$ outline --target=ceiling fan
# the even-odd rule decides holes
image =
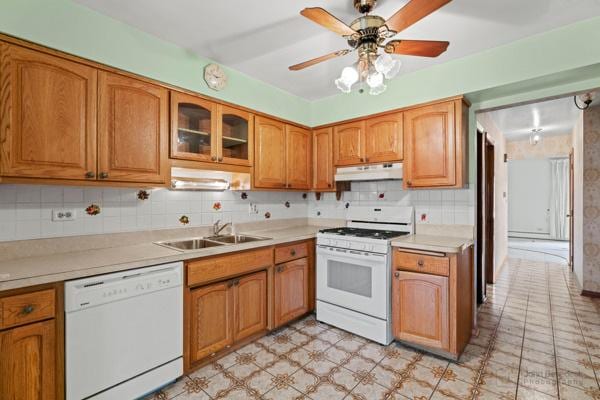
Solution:
[[[392,40],[384,42],[445,5],[452,0],[411,0],[387,20],[379,16],[369,14],[376,5],[377,0],[353,0],[355,9],[364,15],[353,21],[349,26],[321,7],[305,8],[300,14],[318,24],[344,37],[347,41],[350,48],[341,50],[288,67],[294,72],[334,58],[346,55],[354,51],[358,51],[358,62],[351,66],[344,68],[340,77],[335,81],[336,85],[342,92],[349,93],[356,82],[365,82],[370,89],[370,93],[374,95],[382,93],[386,88],[384,79],[392,79],[399,71],[401,64],[399,60],[393,58],[391,54],[418,56],[425,57],[436,57],[445,52],[450,42],[444,41],[414,40]],[[377,54],[380,48],[384,49],[382,55]]]

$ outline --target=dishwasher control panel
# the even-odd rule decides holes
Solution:
[[[65,311],[70,312],[128,298],[182,285],[183,281],[183,264],[178,262],[111,274],[82,279],[65,283]]]

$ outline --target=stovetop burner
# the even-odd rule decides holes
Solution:
[[[404,232],[385,230],[370,229],[358,228],[342,227],[340,228],[335,228],[325,229],[318,231],[321,233],[326,233],[338,235],[343,236],[347,236],[368,238],[383,239],[385,240],[401,236],[407,235],[409,233]]]

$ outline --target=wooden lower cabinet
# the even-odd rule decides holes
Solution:
[[[19,289],[0,293],[0,400],[60,400],[64,398],[64,364],[63,360],[64,348],[64,323],[62,301],[62,285],[56,284],[33,288]]]
[[[457,359],[469,341],[474,324],[473,317],[473,250],[471,246],[459,253],[451,254],[423,252],[419,253],[414,250],[394,249],[393,254],[392,313],[392,328],[394,337],[399,341],[436,352],[453,359]]]
[[[262,271],[196,288],[190,290],[188,311],[189,323],[189,367],[206,359],[217,355],[222,351],[231,347],[236,343],[254,335],[266,331],[267,327],[267,271]]]
[[[393,334],[398,339],[407,341],[426,346],[444,349],[448,348],[449,333],[448,318],[448,277],[401,271],[396,271],[393,286],[394,297],[392,305],[396,318],[393,325]]]
[[[205,286],[191,291],[190,303],[190,327],[191,331],[190,338],[190,345],[191,357],[192,362],[200,360],[216,352],[225,348],[233,343],[233,301],[232,282],[222,282]]]
[[[309,262],[307,257],[277,265],[275,267],[274,290],[274,321],[276,328],[310,311],[309,310]]]
[[[235,280],[233,288],[234,308],[234,327],[233,338],[235,342],[265,330],[267,326],[267,274],[264,270]]]
[[[56,350],[55,320],[48,320],[19,327],[0,332],[0,398],[9,400],[51,400],[56,399],[56,378],[55,374]]]

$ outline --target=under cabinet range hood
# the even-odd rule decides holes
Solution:
[[[214,191],[237,190],[250,190],[251,186],[250,173],[233,172],[206,170],[187,168],[171,167],[171,185],[170,190],[183,191]]]
[[[364,181],[387,180],[401,180],[403,177],[403,163],[385,163],[383,164],[378,164],[350,167],[338,167],[335,176],[335,181]]]

